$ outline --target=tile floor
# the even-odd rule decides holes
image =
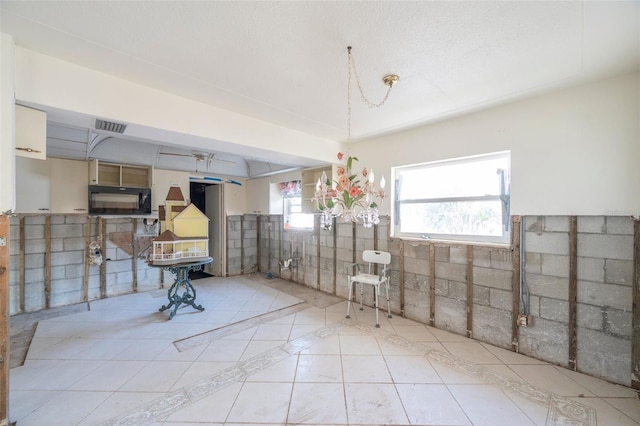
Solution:
[[[185,307],[170,321],[157,309],[166,302],[166,290],[127,295],[91,302],[89,311],[40,321],[24,365],[10,371],[10,417],[18,426],[71,425],[268,425],[291,424],[318,425],[583,425],[640,426],[640,401],[635,391],[399,317],[388,319],[381,314],[381,329],[374,328],[374,311],[368,307],[345,320],[346,301],[289,283],[252,276],[228,278],[209,278],[196,281],[197,301],[206,307],[204,313]]]

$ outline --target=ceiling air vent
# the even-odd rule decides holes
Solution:
[[[96,123],[95,126],[96,130],[103,130],[111,132],[123,134],[127,126],[124,124],[112,122],[96,119]]]

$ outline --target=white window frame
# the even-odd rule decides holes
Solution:
[[[286,230],[295,230],[310,231],[314,229],[315,225],[315,218],[313,213],[304,213],[302,210],[302,197],[283,197],[283,228]],[[300,199],[300,211],[292,212],[291,209],[291,204],[294,199]],[[300,225],[298,221],[294,216],[305,216],[304,220],[308,222],[307,226]]]
[[[510,180],[511,170],[510,151],[503,151],[487,154],[397,167],[392,168],[393,195],[391,217],[393,226],[392,231],[393,236],[399,238],[474,242],[485,243],[510,244]],[[501,201],[501,216],[502,220],[501,235],[447,234],[431,233],[401,232],[400,208],[405,204],[472,202],[494,202]],[[436,167],[457,166],[492,159],[506,159],[508,165],[504,175],[504,179],[500,181],[502,174],[496,169],[496,183],[498,191],[490,194],[477,196],[448,196],[437,198],[421,198],[400,200],[401,183],[400,181],[402,172]],[[426,185],[434,183],[425,182]]]

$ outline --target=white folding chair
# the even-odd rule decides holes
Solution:
[[[346,318],[350,318],[350,311],[353,292],[353,284],[357,282],[360,286],[360,310],[363,310],[363,284],[373,285],[374,289],[374,299],[376,314],[376,327],[380,327],[378,318],[379,296],[379,289],[380,285],[384,285],[386,292],[386,296],[388,308],[388,318],[392,317],[390,312],[389,289],[389,275],[388,266],[391,260],[391,253],[375,250],[365,250],[363,253],[363,261],[368,263],[367,272],[363,272],[360,265],[356,263],[347,266],[348,284],[348,305]],[[379,270],[378,274],[374,273],[376,264]]]

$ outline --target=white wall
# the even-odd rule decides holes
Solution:
[[[7,34],[0,33],[0,213],[15,209],[15,190],[14,186],[15,174],[15,160],[14,149],[15,145],[14,126],[14,103],[14,71],[15,67],[13,38]]]
[[[341,146],[338,142],[316,137],[209,105],[150,88],[19,47],[16,50],[16,99],[27,104],[44,108],[51,107],[96,117],[128,123],[127,133],[137,137],[136,129],[153,129],[155,137],[171,135],[173,143],[183,143],[177,135],[183,134],[202,138],[188,141],[205,150],[214,143],[236,151],[228,151],[243,155],[255,155],[257,149],[278,153],[280,158],[286,157],[309,158],[322,161],[331,161]]]
[[[511,215],[640,215],[640,73],[633,73],[548,94],[391,135],[374,138],[353,145],[349,154],[359,156],[359,166],[374,167],[378,180],[381,172],[389,179],[391,167],[506,150],[511,150],[512,172]],[[383,213],[388,214],[390,205],[388,196],[383,205]],[[438,182],[425,182],[427,186]]]

